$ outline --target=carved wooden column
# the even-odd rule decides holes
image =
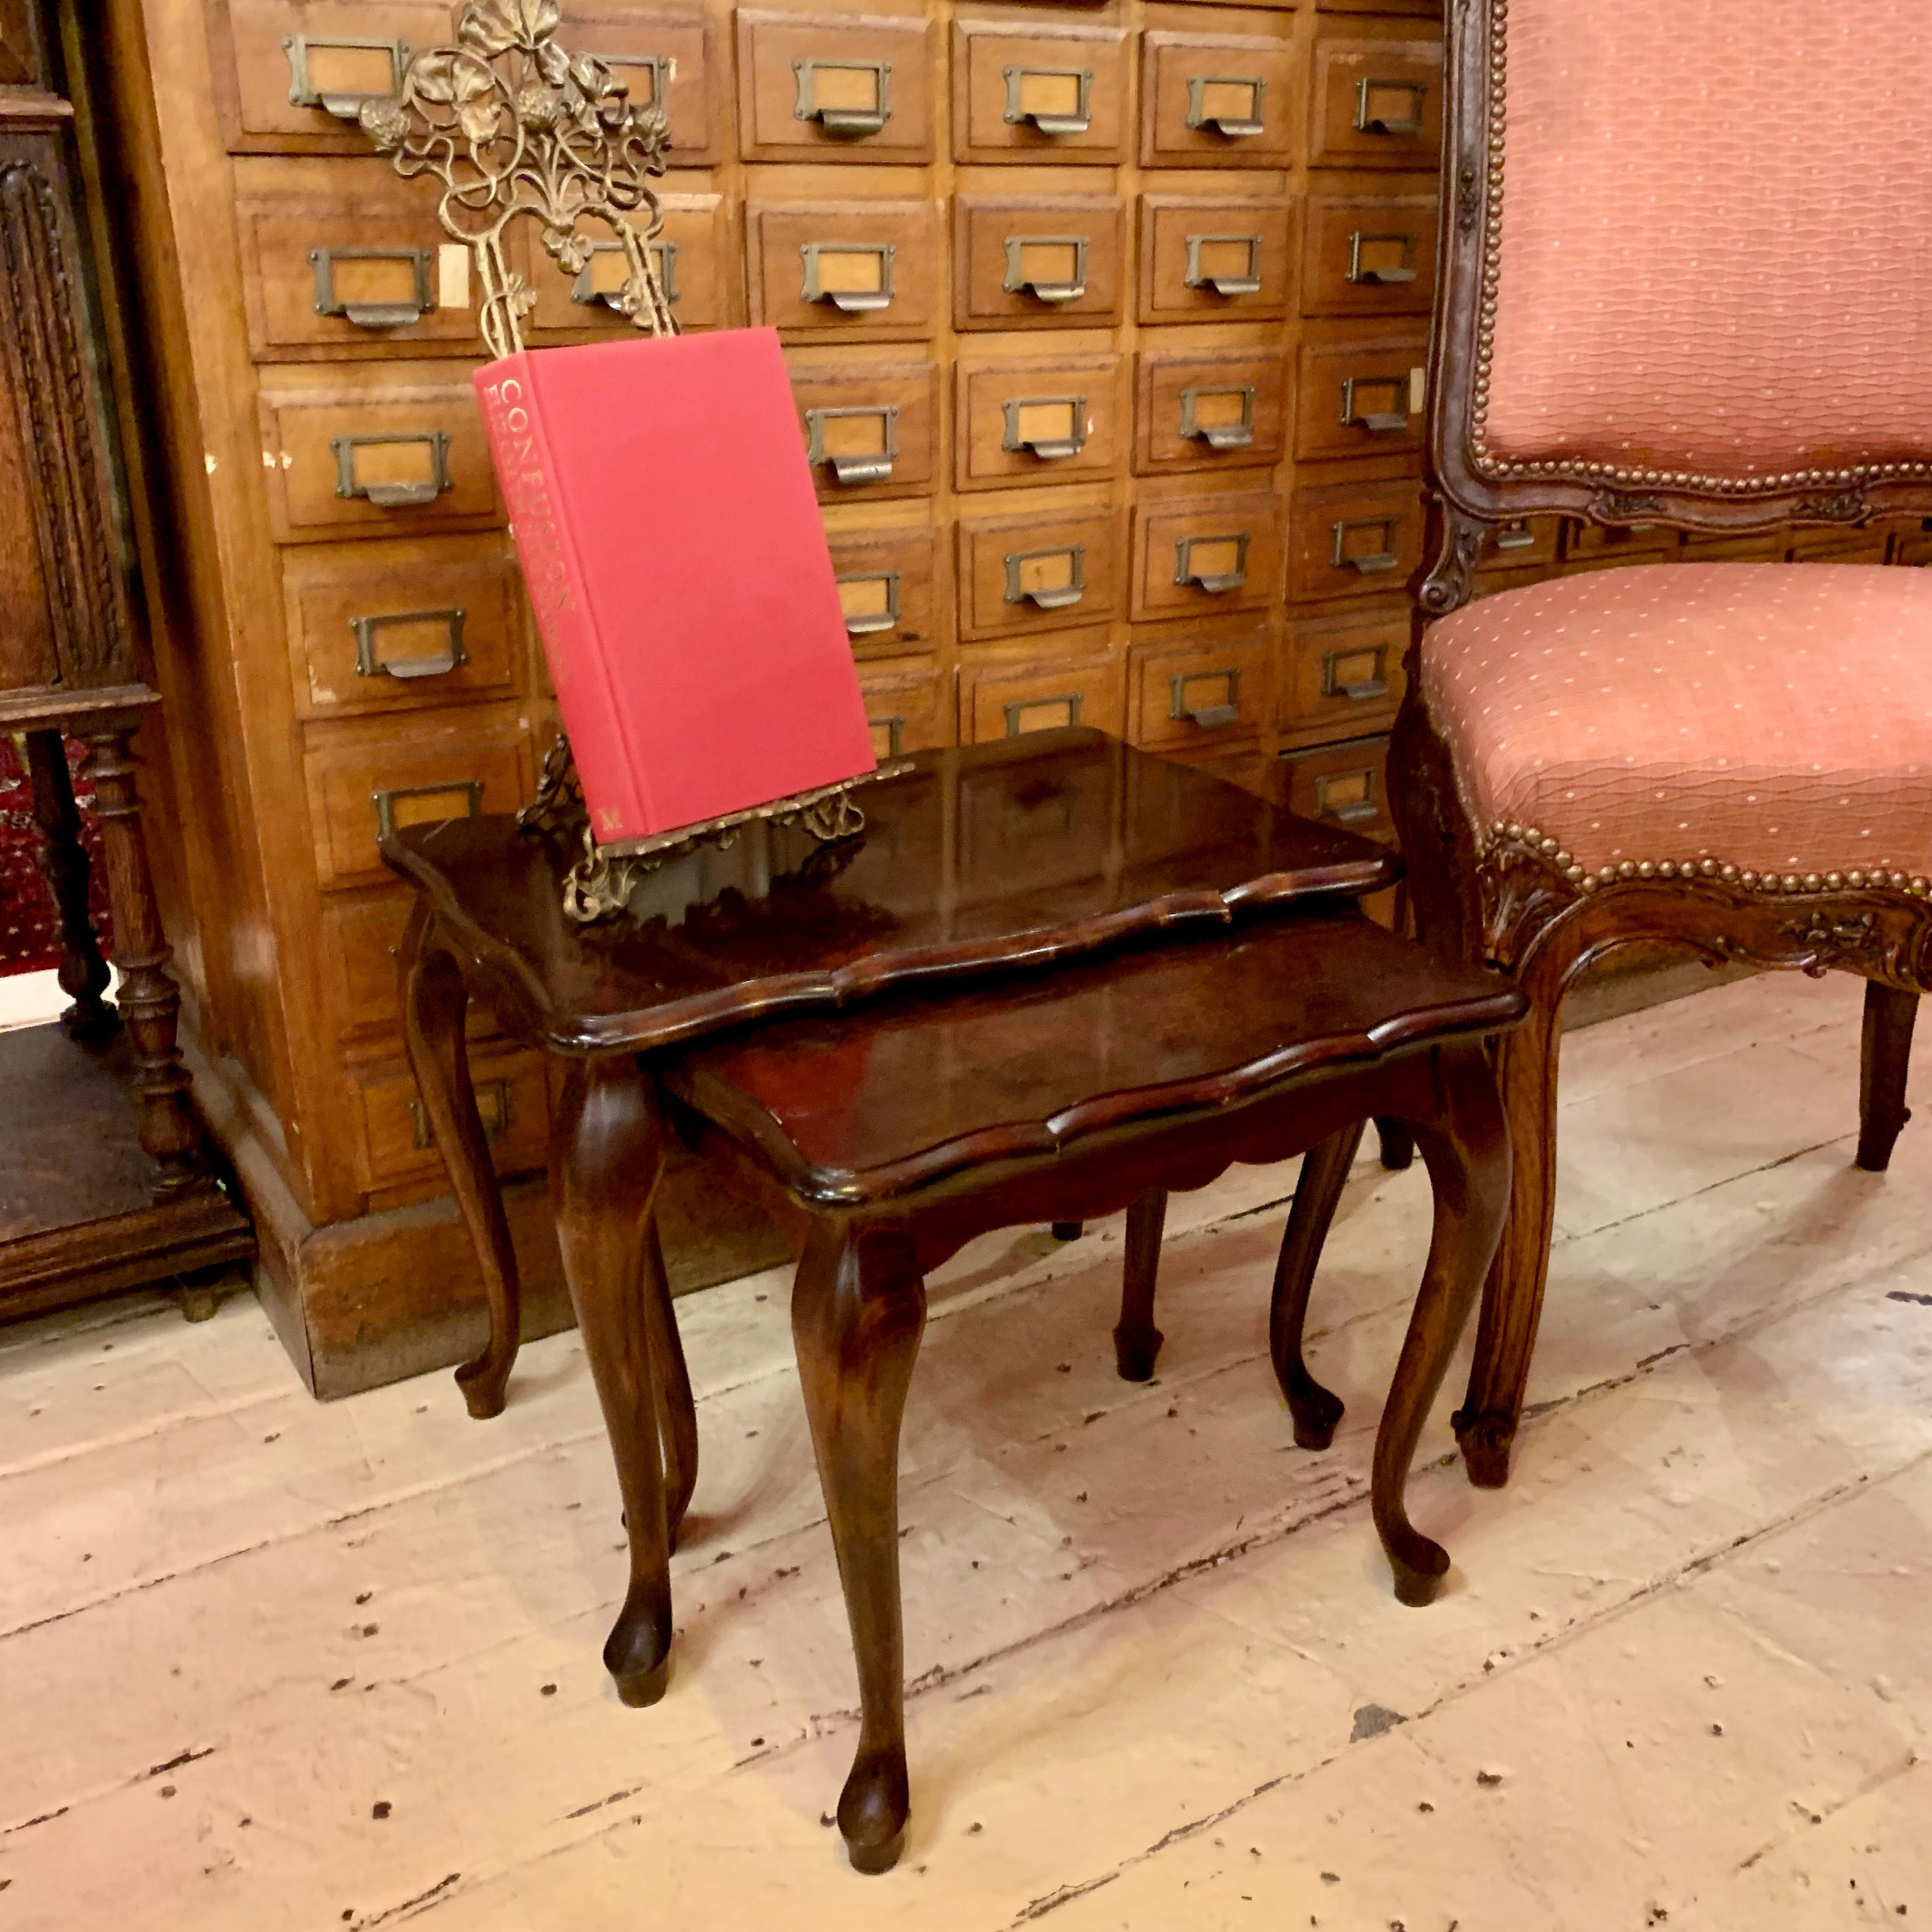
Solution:
[[[62,745],[63,731],[84,740],[101,818],[120,986],[118,1003],[131,1050],[141,1147],[154,1160],[153,1192],[158,1202],[213,1188],[176,1036],[181,995],[170,975],[142,821],[130,741],[159,695],[144,681],[133,613],[108,384],[92,307],[70,104],[61,94],[57,38],[32,0],[0,0],[0,728],[26,734],[46,878],[60,914],[62,985],[76,1001],[63,1022],[76,1035],[112,1034],[115,1019],[101,998],[109,977],[88,914],[88,865]]]

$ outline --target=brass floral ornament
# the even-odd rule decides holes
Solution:
[[[397,96],[364,101],[358,111],[362,128],[405,178],[430,174],[444,184],[439,212],[445,231],[470,249],[483,293],[478,323],[490,355],[500,358],[522,348],[520,322],[536,301],[526,278],[511,267],[503,247],[506,230],[520,216],[538,223],[544,248],[565,274],[578,275],[591,261],[596,242],[584,225],[603,224],[623,250],[628,274],[610,304],[649,335],[673,334],[677,329],[645,245],[661,226],[662,210],[650,181],[664,172],[669,122],[661,105],[636,106],[610,66],[590,54],[566,52],[553,38],[561,16],[557,0],[467,0],[459,17],[454,44],[422,50],[410,61]]]

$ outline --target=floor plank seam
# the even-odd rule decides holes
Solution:
[[[1454,1683],[1430,1702],[1374,1735],[1377,1738],[1399,1728],[1414,1726],[1460,1701],[1474,1690],[1600,1631],[1663,1594],[1735,1558],[1754,1545],[1820,1512],[1873,1481],[1888,1481],[1932,1460],[1932,1450],[1919,1451],[1880,1472],[1867,1472],[1821,1492],[1768,1523],[1693,1558],[1597,1614],[1560,1625],[1508,1656],[1505,1662]],[[1119,1877],[1168,1849],[1227,1822],[1264,1796],[1315,1776],[1346,1755],[1357,1742],[1374,1742],[1375,1737],[1351,1741],[1314,1763],[1264,1781],[1242,1797],[1209,1814],[1173,1828],[1145,1850],[1121,1861],[1113,1870],[1036,1899],[1006,1923],[1010,1929],[1034,1921]],[[1918,1760],[1913,1750],[1891,1775],[1901,1774]],[[1874,1789],[1887,1780],[1882,1775],[1870,1783]],[[1749,1863],[1783,1840],[1763,1848]]]

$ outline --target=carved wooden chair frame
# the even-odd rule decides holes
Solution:
[[[1496,962],[1514,975],[1532,1002],[1529,1021],[1500,1044],[1498,1070],[1514,1143],[1515,1202],[1486,1288],[1468,1396],[1454,1421],[1472,1480],[1488,1487],[1504,1482],[1544,1298],[1554,1197],[1556,1052],[1562,999],[1584,970],[1622,947],[1665,944],[1719,964],[1858,974],[1867,980],[1858,1166],[1881,1172],[1907,1116],[1903,1100],[1918,994],[1932,988],[1932,880],[1892,872],[1772,875],[1664,850],[1590,873],[1537,826],[1468,822],[1448,749],[1431,722],[1420,670],[1430,625],[1469,603],[1484,542],[1493,525],[1552,512],[1600,525],[1660,523],[1699,534],[1744,535],[1795,523],[1853,526],[1876,515],[1932,514],[1932,460],[1877,464],[1748,480],[1586,461],[1503,461],[1484,442],[1504,200],[1509,0],[1450,0],[1447,51],[1448,86],[1439,285],[1431,355],[1428,454],[1431,562],[1419,581],[1405,698],[1391,740],[1390,787],[1418,933],[1425,942]]]

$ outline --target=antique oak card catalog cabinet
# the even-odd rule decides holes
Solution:
[[[1302,0],[1300,4],[775,0],[564,0],[559,42],[596,51],[669,113],[672,160],[656,260],[686,328],[770,323],[780,330],[880,754],[1088,723],[1251,783],[1285,759],[1298,809],[1383,832],[1382,761],[1424,534],[1418,458],[1442,108],[1439,10],[1428,0]],[[457,1358],[477,1318],[470,1262],[400,1050],[393,956],[406,905],[376,854],[386,826],[514,807],[529,794],[554,722],[467,376],[480,354],[468,262],[437,226],[431,184],[399,181],[357,128],[357,108],[452,28],[438,0],[108,0],[98,118],[113,130],[133,231],[157,456],[180,550],[162,628],[173,676],[207,721],[189,825],[222,872],[190,964],[219,1125],[255,1196],[284,1336],[325,1392]],[[531,1283],[556,1279],[542,1185],[548,1096],[534,1060],[481,1039],[472,1054]],[[532,344],[580,342],[620,332],[621,257],[608,248],[569,279],[536,260]],[[670,1187],[671,1246],[686,1273],[748,1262],[742,1214]],[[1589,566],[1676,541],[1661,531],[1561,548],[1555,529],[1504,532],[1496,571]],[[648,598],[650,496],[673,476],[642,479],[636,570]]]

